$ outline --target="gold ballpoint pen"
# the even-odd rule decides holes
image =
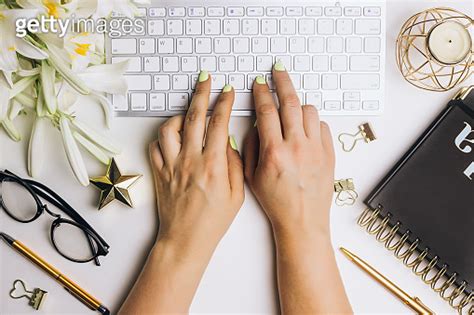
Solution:
[[[340,249],[344,255],[367,273],[374,279],[382,285],[401,300],[405,304],[417,313],[425,315],[426,314],[435,314],[427,306],[422,303],[420,299],[416,297],[412,297],[391,281],[384,276],[363,260],[343,247],[340,248]]]
[[[4,233],[0,233],[0,238],[4,240],[13,249],[20,253],[30,261],[48,274],[66,289],[72,295],[92,310],[99,312],[105,315],[110,314],[110,311],[99,302],[99,301],[61,273],[55,268],[48,263],[23,244]]]

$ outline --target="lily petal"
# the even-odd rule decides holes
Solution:
[[[110,130],[113,111],[113,106],[109,99],[100,93],[94,92],[90,95],[92,96],[98,100],[101,106],[104,113],[106,127]]]
[[[110,161],[110,157],[102,150],[97,146],[86,138],[77,132],[74,132],[73,135],[78,142],[92,155],[103,164],[108,165]]]
[[[29,109],[34,109],[36,105],[36,103],[35,99],[28,95],[24,93],[20,93],[14,97],[14,101],[15,100],[20,103],[26,107],[31,108]]]
[[[112,94],[116,94],[125,95],[128,90],[127,82],[123,75],[128,68],[128,60],[113,64],[107,64],[91,66],[82,73],[79,74],[79,77],[93,90],[107,93]]]
[[[91,127],[90,127],[84,123],[77,119],[73,119],[72,123],[80,132],[90,140],[99,146],[108,151],[114,154],[119,154],[121,151],[119,144],[115,144],[113,140],[100,133]]]
[[[36,81],[38,77],[36,76],[29,76],[31,77],[26,77],[21,79],[15,83],[10,91],[10,99],[14,98],[15,97],[27,89]]]
[[[8,119],[12,121],[17,117],[24,108],[24,105],[18,102],[19,101],[12,100],[8,115]]]
[[[48,122],[46,118],[37,117],[34,123],[31,134],[29,143],[28,152],[28,172],[31,177],[36,177],[40,176],[43,165],[44,159],[44,131]]]
[[[53,114],[57,111],[57,99],[55,91],[55,87],[56,73],[55,69],[49,65],[47,61],[42,61],[41,74],[41,85],[43,92],[44,100],[47,108],[50,113]]]
[[[1,124],[9,136],[13,141],[17,142],[21,141],[21,135],[13,124],[9,119],[4,119],[1,123]]]
[[[15,41],[16,48],[17,52],[26,57],[31,59],[42,60],[46,59],[49,57],[47,53],[25,40],[20,38],[16,38]]]
[[[68,118],[62,116],[59,121],[64,146],[68,161],[74,174],[79,182],[84,186],[88,186],[90,182],[86,168],[81,154],[73,136],[70,127]]]

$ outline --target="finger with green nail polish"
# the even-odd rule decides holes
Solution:
[[[274,70],[277,71],[286,71],[286,69],[282,61],[280,60],[278,60],[274,65]]]
[[[233,89],[232,85],[226,84],[223,89],[222,92],[224,93],[231,92]]]
[[[208,71],[204,70],[201,70],[200,75],[199,73],[198,81],[200,82],[204,82],[208,80],[209,76],[209,75]]]
[[[256,83],[261,85],[266,84],[266,81],[264,77],[260,75],[256,77],[255,80]]]

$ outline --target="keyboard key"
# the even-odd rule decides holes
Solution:
[[[112,54],[136,54],[137,52],[137,46],[136,39],[111,39],[111,42]]]
[[[319,75],[317,74],[304,74],[303,77],[303,89],[308,90],[315,90],[319,89]]]
[[[181,68],[183,72],[194,72],[198,71],[198,62],[197,57],[191,56],[184,56],[186,57],[181,57]]]
[[[351,56],[350,59],[350,70],[356,72],[363,72],[367,71],[371,72],[375,72],[380,70],[380,57],[378,56],[364,56],[360,55],[358,56]]]
[[[287,71],[292,71],[292,57],[287,55],[278,55],[275,57],[275,61],[279,61],[282,62],[285,67]]]
[[[150,17],[165,17],[166,15],[166,9],[164,8],[149,8],[148,13]]]
[[[168,15],[171,17],[184,17],[186,14],[186,9],[183,7],[173,7],[168,9]]]
[[[289,16],[302,16],[303,14],[303,8],[301,7],[287,7],[286,10],[286,15]]]
[[[326,7],[325,10],[325,15],[328,16],[341,16],[342,14],[342,8],[338,6],[333,6],[335,7]]]
[[[127,81],[129,90],[136,91],[144,91],[151,90],[151,76],[149,75],[124,75],[124,77]]]
[[[317,30],[318,34],[323,35],[332,35],[334,32],[334,21],[331,19],[318,19],[317,28]]]
[[[294,71],[300,72],[304,72],[312,70],[311,69],[311,60],[309,55],[300,55],[294,57]]]
[[[277,30],[278,26],[277,25],[277,20],[275,19],[262,19],[262,27],[261,31],[262,35],[276,35],[278,31]]]
[[[167,35],[171,36],[182,35],[183,35],[183,21],[181,20],[168,20],[167,23]]]
[[[360,102],[358,101],[344,101],[343,104],[344,109],[347,110],[359,110],[360,108]]]
[[[358,92],[345,92],[344,91],[343,96],[344,101],[359,101],[360,99],[360,93]]]
[[[127,61],[128,59],[129,66],[127,70],[127,73],[134,72],[141,72],[141,61],[140,57],[113,57],[112,60],[112,64],[118,63],[120,62]]]
[[[325,72],[329,70],[329,57],[325,55],[316,55],[318,56],[313,56],[313,71],[318,72]]]
[[[204,23],[205,34],[208,35],[220,35],[221,23],[220,25],[221,21],[220,20],[210,19],[206,19]]]
[[[295,35],[296,33],[296,20],[292,19],[281,19],[280,22],[280,34],[283,35]]]
[[[379,53],[381,49],[381,41],[379,37],[366,37],[364,40],[364,51],[367,53]]]
[[[332,111],[336,110],[340,110],[341,108],[341,103],[340,101],[332,100],[330,101],[325,101],[324,104],[324,109],[327,110]]]
[[[317,92],[308,92],[310,93],[306,93],[306,102],[304,102],[308,105],[312,105],[314,106],[319,110],[323,109],[322,108],[322,98],[321,93]]]
[[[271,72],[273,65],[273,60],[272,56],[257,56],[256,61],[257,59],[256,65],[257,63],[257,71],[267,72]]]
[[[238,59],[238,71],[243,72],[250,72],[254,70],[254,57],[252,56],[239,56]]]
[[[351,19],[338,19],[336,22],[336,33],[340,35],[348,35],[352,34],[353,30],[353,23]]]
[[[204,17],[205,15],[205,8],[203,7],[192,7],[188,9],[188,15],[191,17]]]
[[[314,35],[315,33],[315,20],[313,19],[299,19],[298,24],[298,30],[300,35]]]
[[[235,57],[233,56],[221,56],[218,58],[219,70],[219,71],[224,72],[232,72],[236,71]]]
[[[150,110],[153,111],[165,111],[166,109],[166,94],[162,93],[152,93],[149,95],[150,103]]]
[[[165,29],[164,20],[151,20],[149,21],[148,22],[148,35],[153,36],[165,35]]]
[[[201,70],[206,70],[210,72],[214,72],[217,71],[217,64],[216,57],[214,56],[203,56],[201,57],[200,58],[200,66]]]
[[[215,74],[211,76],[212,81],[211,88],[213,90],[222,90],[226,83],[226,76],[224,75],[219,74]]]
[[[241,74],[229,74],[228,79],[229,77],[229,84],[232,85],[235,90],[244,90],[245,88],[245,75]]]
[[[209,54],[212,52],[211,47],[211,38],[203,37],[201,38],[196,38],[195,41],[195,52],[199,54]]]
[[[161,54],[172,54],[174,51],[174,42],[173,38],[162,38],[158,39],[158,53]]]
[[[189,35],[202,35],[202,25],[201,20],[200,20],[188,19],[190,20],[186,20],[186,34]]]
[[[341,89],[346,90],[365,90],[365,89],[369,90],[380,89],[380,79],[379,74],[341,74]]]
[[[159,72],[160,70],[160,66],[159,57],[144,57],[144,71],[147,72]]]
[[[244,19],[242,22],[242,34],[245,35],[258,35],[259,31],[259,21],[256,19]]]
[[[179,38],[177,39],[177,43],[176,52],[179,54],[189,54],[193,53],[193,42],[192,38]]]
[[[306,7],[306,8],[305,12],[307,16],[321,16],[322,14],[322,7]]]
[[[214,52],[220,54],[226,54],[231,53],[231,42],[230,38],[215,38],[214,41]]]
[[[170,93],[169,92],[168,97],[169,110],[174,111],[182,111],[187,110],[189,103],[189,97],[188,93]]]
[[[131,110],[134,111],[146,111],[147,107],[147,94],[143,93],[133,93],[130,95],[131,105]]]
[[[347,16],[352,16],[350,17],[356,16],[360,16],[361,14],[361,8],[359,7],[345,7],[344,10],[344,14]]]
[[[268,51],[268,39],[264,37],[256,37],[252,38],[252,52],[255,53],[267,53]]]
[[[291,73],[289,75],[293,84],[294,88],[297,90],[301,89],[301,78],[300,74]]]
[[[250,42],[249,38],[234,38],[233,41],[233,52],[236,53],[249,53],[250,51]]]
[[[364,7],[363,11],[364,15],[365,16],[369,16],[373,17],[374,16],[380,16],[381,14],[381,8],[379,7]]]
[[[238,35],[240,32],[240,21],[236,19],[224,19],[223,22],[223,33],[226,35]]]
[[[348,66],[347,65],[347,56],[343,55],[336,55],[331,57],[331,70],[335,72],[342,72],[347,71]]]
[[[152,38],[144,38],[139,40],[139,49],[141,54],[154,54],[155,52],[155,40]]]
[[[159,90],[157,91],[163,90],[161,91],[166,91],[170,90],[170,79],[169,75],[155,75],[154,78],[154,90]]]
[[[362,50],[362,38],[358,37],[350,37],[346,38],[346,52],[349,53],[360,53]]]
[[[174,56],[171,56],[167,57],[163,57],[162,60],[163,63],[162,68],[163,72],[178,72],[179,70],[179,58]]]
[[[112,96],[113,106],[115,111],[127,111],[128,109],[128,101],[126,96],[122,95],[115,94]]]
[[[336,90],[338,87],[338,75],[336,74],[323,74],[321,78],[322,80],[322,89],[325,90]]]
[[[289,51],[292,53],[304,53],[306,49],[305,44],[306,41],[304,37],[291,37],[289,43]]]
[[[359,35],[376,35],[380,34],[381,30],[381,21],[378,19],[356,19],[355,22],[355,33]]]
[[[263,74],[254,73],[252,74],[248,74],[247,77],[247,88],[248,90],[252,90],[254,83],[257,77],[262,75]]]
[[[250,16],[263,16],[264,14],[264,8],[262,7],[248,7],[247,10],[247,15]]]
[[[235,94],[235,98],[234,102],[233,109],[240,110],[250,110],[254,109],[253,95],[252,93],[238,92],[236,93]]]
[[[174,90],[188,90],[189,88],[189,79],[188,75],[173,75],[172,80],[173,83],[172,86]]]
[[[224,8],[222,7],[212,7],[208,8],[208,16],[213,17],[220,17],[224,16]]]
[[[324,37],[311,37],[309,38],[308,39],[308,52],[313,53],[323,53],[324,51]]]
[[[240,17],[244,16],[245,12],[245,9],[242,7],[229,7],[227,10],[227,15],[231,17]]]
[[[284,37],[271,37],[270,42],[270,49],[272,53],[286,53],[287,49],[287,39]]]
[[[267,12],[267,16],[283,16],[284,12],[284,11],[283,7],[267,7],[266,12]]]
[[[379,108],[379,101],[375,101],[377,100],[373,101],[364,101],[363,104],[363,109],[368,110],[378,110]]]
[[[328,53],[341,53],[343,52],[343,48],[344,42],[342,37],[328,37],[327,40],[327,48],[326,48]]]

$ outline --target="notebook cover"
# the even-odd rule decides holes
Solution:
[[[474,246],[472,242],[474,225],[474,89],[464,101],[452,99],[444,110],[392,169],[372,192],[364,202],[372,209],[382,207],[381,216],[391,213],[394,224],[398,221],[402,224],[399,232],[412,231],[410,242],[417,238],[421,241],[419,249],[430,248],[428,259],[436,255],[440,257],[439,268],[445,263],[449,266],[449,275],[456,271],[459,275],[457,285],[463,280],[468,282],[467,292],[474,290]]]

